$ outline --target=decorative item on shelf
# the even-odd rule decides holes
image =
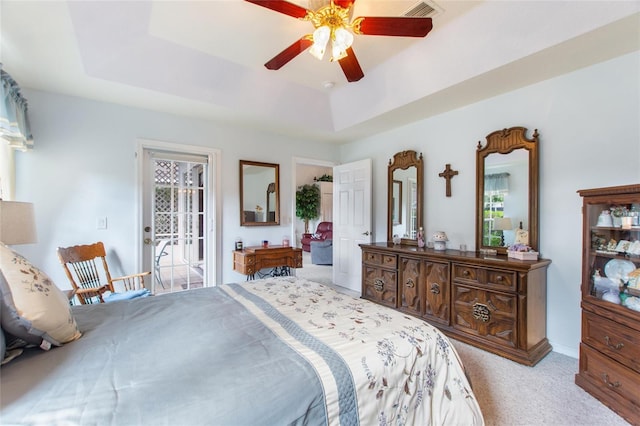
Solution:
[[[438,231],[433,234],[434,248],[434,250],[440,250],[438,251],[446,250],[446,242],[448,241],[448,237],[444,231]]]
[[[424,234],[423,229],[424,228],[420,227],[417,234],[417,242],[419,247],[422,248],[425,246]]]
[[[290,241],[289,237],[285,235],[282,240],[282,246],[285,247],[289,247],[290,245]]]
[[[240,251],[243,250],[243,243],[241,238],[239,237],[237,237],[235,243],[235,250],[236,250]]]
[[[507,255],[509,258],[513,258],[521,260],[538,260],[539,253],[531,249],[528,245],[522,244],[515,244],[510,246],[507,251]]]
[[[332,176],[327,174],[323,174],[322,176],[318,177],[314,177],[314,181],[317,182],[333,182],[333,178]]]
[[[392,240],[395,245],[396,243],[396,245],[401,243],[401,238],[398,234],[394,234],[393,236],[393,240]]]
[[[622,217],[626,215],[628,210],[626,206],[616,205],[610,207],[610,209],[612,217],[613,227],[620,228],[622,225]]]
[[[602,210],[598,218],[597,225],[597,226],[602,227],[612,227],[613,225],[612,217],[609,210]]]
[[[269,244],[268,240],[263,240],[262,243],[262,247],[264,248],[268,248]]]

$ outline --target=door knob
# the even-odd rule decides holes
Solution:
[[[144,244],[149,245],[151,245],[153,242],[154,241],[150,238],[145,238],[144,240]]]
[[[145,232],[149,232],[151,231],[151,227],[149,226],[145,226],[144,229]]]
[[[366,231],[362,233],[362,235],[369,236],[370,234],[370,232],[368,231]]]

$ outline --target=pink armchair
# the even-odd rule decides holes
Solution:
[[[310,245],[312,241],[317,241],[332,240],[332,222],[320,222],[314,234],[309,234],[307,233],[303,234],[301,241],[303,251],[310,252]]]

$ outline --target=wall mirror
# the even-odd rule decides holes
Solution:
[[[252,161],[240,160],[240,222],[241,226],[258,226],[279,225],[280,221],[279,188],[279,165]]]
[[[394,235],[399,236],[403,244],[417,244],[417,233],[419,228],[423,226],[423,178],[424,174],[422,154],[418,155],[415,151],[404,151],[395,154],[393,158],[389,160],[388,173],[388,192],[387,227],[387,241],[392,241]]]
[[[476,203],[476,250],[493,249],[500,253],[506,253],[507,247],[516,243],[525,243],[538,252],[538,181],[539,177],[538,148],[538,133],[536,129],[530,139],[526,137],[527,128],[522,127],[513,127],[488,134],[484,147],[480,141],[477,146]]]

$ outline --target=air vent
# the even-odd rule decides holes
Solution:
[[[410,8],[410,9],[403,13],[403,16],[410,17],[434,17],[442,12],[442,8],[441,8],[433,2],[420,1],[420,2]]]

